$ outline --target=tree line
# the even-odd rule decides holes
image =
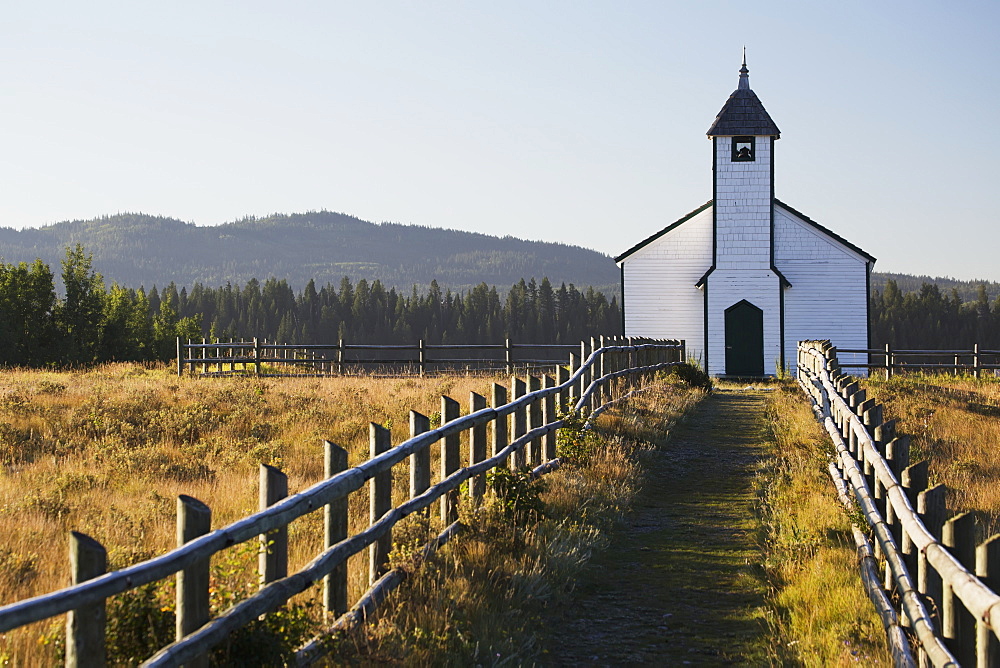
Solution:
[[[1000,296],[991,302],[985,283],[979,285],[974,300],[964,301],[957,290],[953,289],[950,295],[942,293],[937,285],[925,282],[918,291],[903,293],[895,280],[889,279],[882,291],[875,290],[871,297],[872,344],[878,348],[888,343],[899,349],[933,350],[938,349],[971,349],[975,342],[988,349],[1000,349]]]
[[[506,338],[525,343],[574,343],[588,336],[621,332],[621,314],[617,301],[590,287],[582,291],[564,283],[556,289],[547,278],[517,281],[504,295],[484,282],[463,293],[442,290],[435,279],[423,293],[416,286],[406,295],[375,281],[342,279],[337,287],[328,284],[318,288],[312,279],[298,295],[284,279],[250,280],[242,287],[227,284],[216,289],[199,283],[180,289],[172,282],[162,289],[126,288],[113,283],[109,289],[81,245],[68,249],[61,263],[63,296],[57,295],[53,270],[44,262],[0,264],[0,364],[32,366],[87,364],[109,361],[170,360],[175,354],[175,337],[247,340],[256,337],[291,344],[333,343],[340,339],[371,344],[412,343],[421,338],[431,344],[500,343]]]

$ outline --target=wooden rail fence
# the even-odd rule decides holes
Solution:
[[[260,511],[224,527],[211,530],[211,509],[196,499],[181,494],[177,500],[177,549],[108,574],[105,548],[91,537],[72,531],[70,538],[71,587],[0,607],[0,633],[60,614],[66,614],[66,666],[97,666],[105,664],[105,608],[106,598],[172,576],[176,577],[176,640],[145,661],[144,666],[207,665],[207,652],[237,629],[279,608],[297,594],[322,582],[324,610],[338,618],[333,630],[363,619],[402,576],[397,572],[386,572],[394,525],[407,516],[437,503],[444,532],[424,549],[431,552],[457,531],[455,521],[460,484],[467,482],[472,503],[479,502],[486,490],[484,474],[492,468],[534,466],[535,475],[557,467],[555,432],[567,423],[556,415],[556,406],[570,406],[573,413],[596,412],[629,395],[645,377],[683,362],[684,342],[602,338],[581,343],[579,356],[571,353],[569,364],[555,367],[555,377],[512,378],[511,389],[494,383],[491,408],[484,397],[472,392],[468,414],[462,416],[457,401],[442,396],[442,425],[431,430],[429,418],[411,410],[409,438],[392,447],[390,430],[374,423],[370,425],[371,459],[349,469],[345,449],[325,441],[325,479],[288,497],[286,476],[278,469],[261,465],[259,483]],[[252,540],[260,540],[260,590],[214,618],[209,619],[209,559],[219,551]],[[297,518],[323,511],[325,549],[296,573],[288,574],[288,525]],[[346,559],[368,547],[370,590],[348,611]],[[347,526],[348,496],[368,483],[371,521],[367,529],[349,536]],[[393,508],[390,495],[394,465],[409,460],[410,499]],[[296,660],[306,665],[323,652],[319,638],[300,649]],[[441,442],[441,469],[438,481],[431,485],[430,446]],[[464,467],[459,459],[459,437],[469,432],[469,460]]]
[[[348,344],[342,338],[335,344],[310,345],[269,343],[255,338],[249,341],[227,341],[203,339],[199,342],[177,338],[177,376],[185,373],[205,375],[248,374],[277,376],[284,375],[331,375],[376,368],[387,368],[407,372],[417,369],[422,376],[426,371],[463,369],[494,370],[504,369],[508,375],[521,368],[527,369],[553,366],[563,362],[568,351],[577,350],[577,345],[515,343],[508,339],[502,344],[428,344],[423,340],[407,345]]]
[[[887,343],[884,348],[866,349],[853,349],[841,348],[838,352],[844,354],[859,354],[867,356],[867,362],[842,361],[839,368],[866,368],[870,370],[883,370],[887,379],[899,371],[920,370],[968,372],[978,379],[985,369],[1000,374],[1000,350],[981,349],[978,343],[971,349],[939,350],[923,350],[895,349]]]
[[[862,570],[870,596],[881,614],[897,666],[915,666],[909,644],[915,639],[922,664],[925,658],[936,666],[964,666],[997,667],[1000,661],[1000,534],[976,545],[975,515],[966,512],[948,518],[945,485],[928,486],[928,461],[909,462],[909,437],[897,433],[895,420],[884,420],[882,407],[869,398],[854,378],[841,372],[836,349],[828,342],[804,341],[798,347],[798,379],[837,448],[837,457],[829,469],[846,503],[862,512],[875,539],[873,551],[865,536],[855,534]],[[872,553],[884,563],[885,573],[872,575],[874,563],[865,557]],[[890,608],[890,600],[899,601],[899,611]]]

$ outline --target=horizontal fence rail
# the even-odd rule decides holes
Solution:
[[[837,353],[853,355],[866,355],[868,362],[861,362],[840,360],[840,368],[866,368],[872,370],[884,370],[885,378],[891,378],[894,373],[902,371],[916,371],[920,370],[966,372],[978,379],[983,371],[987,370],[996,374],[1000,373],[1000,350],[981,349],[977,343],[971,349],[941,350],[925,350],[895,349],[887,343],[884,348],[860,349],[840,348]]]
[[[571,344],[541,344],[505,342],[496,344],[427,344],[423,339],[414,344],[349,344],[342,339],[334,344],[281,344],[254,339],[247,341],[227,341],[203,339],[199,342],[177,338],[177,372],[179,376],[184,374],[217,375],[247,374],[275,376],[294,375],[333,375],[373,369],[390,369],[405,373],[416,369],[422,374],[432,370],[474,369],[479,370],[504,370],[508,374],[519,368],[537,368],[562,363],[568,351],[577,350],[579,346]]]
[[[534,476],[558,468],[555,434],[567,421],[557,416],[556,407],[569,407],[572,414],[594,413],[636,391],[643,378],[684,362],[684,342],[599,337],[582,343],[566,364],[555,366],[555,376],[512,378],[509,398],[506,387],[494,383],[490,408],[483,396],[471,393],[468,414],[460,415],[458,403],[442,396],[442,425],[431,430],[428,418],[411,410],[410,437],[393,447],[389,430],[372,422],[370,429],[371,459],[348,469],[346,451],[332,443],[325,442],[325,479],[295,494],[287,495],[287,477],[275,467],[260,466],[260,511],[219,529],[210,530],[210,509],[193,497],[178,497],[178,547],[164,555],[106,574],[106,552],[96,540],[73,531],[71,538],[72,587],[0,607],[0,633],[60,614],[67,614],[67,666],[103,665],[106,598],[172,576],[177,576],[177,640],[150,657],[143,666],[205,665],[208,651],[242,626],[282,606],[292,597],[321,582],[325,610],[339,619],[332,628],[342,628],[362,618],[402,577],[386,577],[392,527],[406,516],[440,502],[440,525],[450,527],[426,548],[431,551],[454,534],[459,487],[467,481],[471,501],[477,504],[485,492],[485,472],[497,467],[531,469]],[[260,590],[210,620],[208,611],[208,567],[211,556],[235,544],[260,539]],[[293,521],[317,510],[325,513],[325,549],[295,574],[287,574],[287,526]],[[347,602],[347,559],[368,547],[371,588],[350,613]],[[348,537],[347,497],[368,483],[371,509],[369,528]],[[410,500],[391,507],[392,467],[409,459]],[[438,482],[431,485],[430,446],[441,443],[441,473]],[[315,640],[300,651],[300,663],[315,658],[324,644]],[[468,432],[468,465],[461,466],[458,438]],[[487,454],[487,425],[492,425],[492,446]]]
[[[838,487],[848,490],[875,538],[875,550],[885,567],[881,587],[900,602],[899,622],[906,627],[925,658],[936,666],[1000,666],[1000,534],[976,545],[975,516],[967,512],[947,518],[945,485],[928,486],[927,461],[909,463],[909,437],[897,433],[895,420],[883,420],[883,408],[868,397],[855,378],[842,373],[836,348],[827,341],[804,341],[798,347],[798,379],[836,447],[835,464],[829,468]],[[892,615],[882,614],[885,596],[869,592],[883,619],[897,665],[913,665]],[[871,564],[861,563],[862,570]]]

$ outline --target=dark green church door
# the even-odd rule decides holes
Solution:
[[[739,376],[762,376],[764,372],[763,345],[763,311],[744,299],[725,310],[725,357],[726,375]]]

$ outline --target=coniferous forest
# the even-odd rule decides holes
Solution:
[[[106,283],[82,246],[68,249],[61,263],[61,291],[57,292],[55,271],[42,261],[0,265],[0,365],[55,366],[116,361],[168,360],[175,355],[175,338],[265,339],[286,343],[334,343],[340,339],[365,344],[411,344],[422,338],[429,344],[502,343],[506,337],[520,343],[574,343],[593,335],[621,333],[621,313],[618,300],[590,287],[580,291],[573,284],[553,286],[548,279],[521,279],[505,291],[483,283],[464,291],[443,290],[436,281],[403,293],[376,280],[342,278],[338,284],[317,285],[312,279],[297,293],[285,279],[250,280],[243,285],[206,286],[200,283],[179,288],[173,283],[147,291]],[[894,278],[886,278],[871,294],[872,345],[909,349],[969,349],[976,343],[987,349],[1000,349],[1000,297],[991,298],[986,283],[958,285],[945,295],[936,284],[924,282],[918,290],[903,292]],[[975,297],[964,301],[961,292]]]
[[[430,343],[501,343],[506,337],[521,343],[574,343],[589,336],[621,332],[621,315],[617,301],[590,287],[582,291],[571,284],[553,287],[547,278],[517,281],[505,294],[483,283],[465,292],[442,290],[435,280],[421,292],[415,285],[409,294],[401,294],[377,280],[360,279],[355,283],[345,276],[336,287],[330,284],[318,288],[311,279],[297,295],[285,280],[250,280],[243,286],[208,287],[196,282],[190,289],[170,283],[162,289],[132,289],[113,284],[109,289],[92,265],[92,258],[80,245],[68,250],[61,264],[62,296],[57,295],[54,271],[44,262],[0,264],[0,364],[32,366],[100,363],[106,361],[168,360],[175,355],[175,338],[247,339],[257,337],[287,343],[332,343],[340,339],[369,344],[412,343],[421,338]]]

